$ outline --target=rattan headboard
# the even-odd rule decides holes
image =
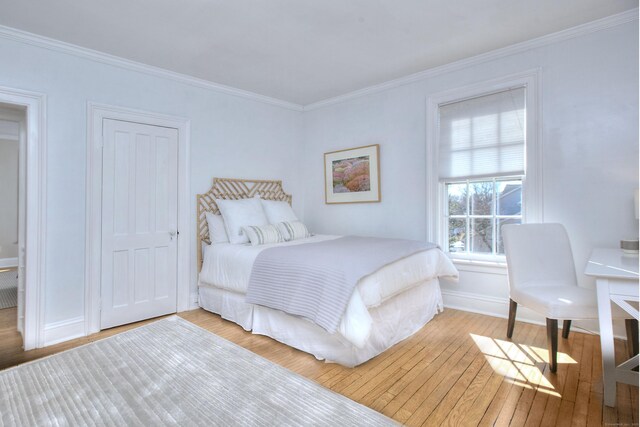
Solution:
[[[233,200],[251,198],[257,195],[266,200],[285,201],[291,204],[292,200],[292,196],[284,192],[281,180],[255,180],[224,178],[213,178],[212,186],[207,193],[197,195],[197,241],[198,269],[202,264],[202,242],[210,244],[208,225],[206,219],[205,212],[211,212],[215,214],[219,214],[219,210],[214,199],[229,199]]]

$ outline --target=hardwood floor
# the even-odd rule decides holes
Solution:
[[[638,388],[621,384],[617,386],[617,408],[603,407],[600,348],[598,337],[573,331],[568,340],[559,339],[558,374],[550,374],[546,361],[546,327],[517,322],[512,341],[506,339],[507,320],[447,309],[416,334],[379,356],[356,368],[349,368],[317,361],[314,357],[265,337],[246,332],[241,327],[203,310],[180,313],[181,317],[352,399],[381,412],[408,426],[473,425],[555,426],[638,425]],[[20,340],[17,332],[8,330],[9,319],[15,315],[15,309],[0,310],[0,368],[11,366],[94,341],[149,322],[147,321],[103,331],[98,334],[26,353],[20,351]],[[616,351],[621,355],[626,354],[625,341],[616,341]]]
[[[151,319],[102,331],[96,334],[68,341],[47,347],[26,352],[22,351],[22,339],[16,328],[17,308],[0,309],[0,370],[44,357],[114,335],[123,331],[137,327],[158,319]]]

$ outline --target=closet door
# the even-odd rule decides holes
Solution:
[[[177,271],[178,131],[175,129],[123,121],[104,119],[103,125],[102,253],[101,272],[101,329],[177,312]]]

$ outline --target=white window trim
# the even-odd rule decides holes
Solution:
[[[427,240],[443,245],[444,239],[442,222],[444,215],[444,186],[439,183],[438,172],[439,110],[439,105],[484,95],[516,87],[526,86],[526,130],[525,175],[523,182],[523,223],[543,222],[542,147],[542,133],[540,69],[534,69],[463,87],[445,91],[434,94],[427,99],[427,117],[426,150],[427,180],[426,185],[428,205],[427,210]],[[504,256],[490,256],[473,254],[455,255],[447,252],[455,262],[466,269],[475,271],[475,266],[479,267],[476,271],[484,271],[488,266],[502,269],[506,267]]]

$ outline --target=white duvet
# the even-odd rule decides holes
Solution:
[[[415,254],[392,263],[361,279],[356,287],[341,321],[338,332],[357,347],[361,348],[368,339],[372,325],[372,320],[367,308],[375,307],[399,293],[425,281],[438,277],[458,278],[458,272],[447,256],[440,249],[432,249]],[[217,244],[204,247],[203,265],[200,275],[200,283],[239,293],[246,293],[253,264],[258,254],[265,249],[278,246],[303,244],[339,238],[341,236],[317,235],[312,237],[284,243],[256,246],[244,244]]]

